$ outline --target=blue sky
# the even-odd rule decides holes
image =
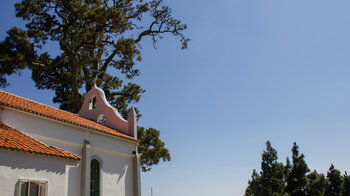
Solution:
[[[284,162],[286,157],[290,155],[291,144],[296,141],[310,168],[325,173],[332,162],[338,170],[349,172],[350,126],[350,1],[344,0],[220,0],[216,1],[200,0],[180,0],[166,2],[173,10],[174,15],[188,25],[187,35],[192,39],[187,50],[180,50],[180,44],[177,39],[167,36],[157,44],[158,50],[153,49],[150,40],[144,40],[142,53],[143,61],[137,65],[142,74],[135,80],[147,91],[137,105],[143,115],[139,125],[161,129],[161,137],[172,154],[172,161],[154,166],[151,172],[142,174],[143,195],[148,196],[153,186],[153,196],[210,196],[217,195],[222,196],[243,195],[253,168],[260,169],[261,154],[268,139],[277,150],[280,160]],[[55,106],[51,100],[54,92],[48,91],[36,90],[29,74],[25,71],[21,77],[14,76],[10,78],[11,85],[5,90],[40,102]],[[14,18],[12,1],[2,2],[0,36],[4,38],[6,30],[12,26],[20,24],[20,20]]]

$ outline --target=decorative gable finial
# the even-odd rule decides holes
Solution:
[[[79,116],[84,117],[97,122],[111,128],[131,136],[137,139],[137,135],[136,114],[134,108],[132,107],[128,115],[128,121],[123,118],[119,113],[117,109],[111,106],[106,99],[104,91],[96,86],[96,84],[94,84],[91,89],[87,92],[82,106],[78,114]]]

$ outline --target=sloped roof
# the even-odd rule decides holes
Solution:
[[[72,113],[65,111],[31,100],[9,93],[0,90],[0,105],[2,105],[19,110],[37,115],[43,116],[49,118],[59,121],[65,122],[71,124],[105,133],[132,141],[139,142],[138,140],[132,137],[110,128],[100,124],[94,121],[84,118]]]
[[[82,158],[79,156],[69,152],[53,146],[49,146],[27,135],[22,132],[15,129],[0,121],[0,149],[4,149],[32,153],[51,156],[69,159],[71,160],[78,161]]]

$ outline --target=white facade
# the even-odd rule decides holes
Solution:
[[[0,180],[1,184],[0,189],[0,195],[5,196],[9,196],[18,195],[19,179],[26,180],[35,180],[44,181],[48,182],[48,195],[53,196],[61,196],[66,195],[66,176],[70,165],[74,167],[74,162],[70,163],[63,159],[56,159],[51,157],[47,157],[39,155],[35,155],[27,153],[23,153],[8,151],[0,151]]]
[[[48,145],[52,145],[82,157],[81,161],[75,161],[36,154],[5,150],[0,150],[0,181],[2,184],[0,187],[0,195],[8,196],[13,196],[18,192],[16,184],[22,179],[30,179],[34,180],[47,181],[48,196],[69,196],[90,195],[90,163],[92,159],[98,160],[100,164],[100,195],[107,196],[111,195],[126,196],[140,196],[139,186],[140,182],[137,149],[138,142],[115,136],[105,133],[41,116],[17,109],[5,106],[2,106],[2,111],[0,111],[0,120],[10,126]]]

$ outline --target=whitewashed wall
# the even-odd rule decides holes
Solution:
[[[102,195],[110,195],[133,196],[133,169],[132,165],[133,163],[131,155],[121,155],[123,156],[117,154],[112,151],[105,151],[104,148],[102,152],[100,147],[94,147],[97,143],[97,141],[91,138],[90,143],[92,145],[91,154],[91,158],[99,160],[101,164],[101,177],[102,183],[101,190]]]
[[[20,179],[41,180],[48,182],[48,194],[51,196],[61,196],[66,195],[65,191],[67,187],[65,183],[66,167],[67,163],[69,165],[66,160],[44,156],[36,155],[20,152],[5,150],[0,150],[0,180],[1,184],[0,189],[0,195],[5,196],[14,196],[16,189],[16,185]]]
[[[136,144],[108,135],[94,132],[90,130],[38,116],[28,113],[5,107],[3,111],[0,112],[0,120],[9,125],[43,142],[48,145],[53,145],[78,155],[82,157],[82,150],[84,139],[89,140],[92,147],[91,158],[96,158],[101,161],[101,195],[106,196],[112,195],[133,196],[133,169],[132,153],[136,148]],[[67,168],[67,177],[62,179],[66,185],[66,193],[70,196],[79,196],[81,187],[81,167],[80,164],[76,167]]]

